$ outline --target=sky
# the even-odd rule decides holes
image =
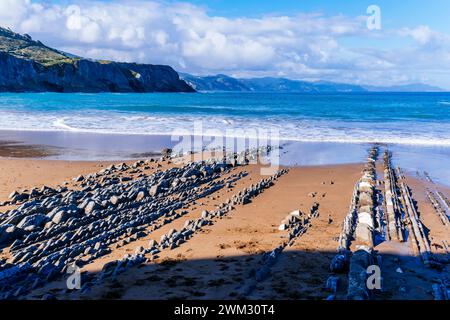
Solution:
[[[370,85],[394,85],[421,82],[450,89],[450,0],[421,1],[363,0],[243,0],[239,1],[227,0],[153,1],[135,0],[127,1],[111,0],[97,1],[75,0],[0,0],[0,26],[9,27],[17,33],[27,33],[49,46],[87,58],[170,65],[178,71],[201,75],[226,74],[238,77],[253,77],[272,76],[313,81],[322,80]],[[375,5],[376,11],[367,11],[370,5]]]

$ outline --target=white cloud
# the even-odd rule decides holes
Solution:
[[[327,16],[319,14],[294,14],[290,16],[265,16],[258,18],[231,18],[211,16],[204,8],[185,3],[171,3],[144,1],[120,1],[99,2],[78,0],[66,5],[24,0],[0,0],[0,25],[7,26],[20,33],[27,33],[49,45],[85,57],[158,64],[169,64],[179,71],[208,74],[223,72],[244,76],[282,75],[293,78],[313,79],[382,84],[414,81],[426,78],[433,79],[433,73],[444,68],[450,69],[449,36],[432,31],[427,25],[409,29],[405,28],[394,32],[396,37],[411,37],[416,43],[411,47],[385,50],[375,47],[359,47],[355,45],[358,39],[379,38],[393,34],[386,31],[371,32],[366,27],[365,17]],[[352,46],[344,45],[343,38],[352,40]]]

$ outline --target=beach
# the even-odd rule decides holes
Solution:
[[[87,94],[28,93],[24,94],[2,94],[0,113],[0,292],[2,299],[256,299],[326,299],[330,300],[353,299],[437,299],[444,295],[448,276],[450,172],[449,110],[441,104],[449,99],[448,93],[364,93],[323,95],[246,93],[153,94]],[[364,281],[370,278],[369,270],[380,270],[371,289]]]
[[[355,185],[361,177],[367,159],[367,148],[366,157],[355,163],[346,164],[279,166],[280,174],[255,194],[250,193],[247,201],[237,201],[231,210],[214,215],[215,210],[241,191],[272,176],[261,175],[261,164],[237,164],[217,173],[205,182],[197,182],[196,200],[180,196],[176,188],[156,199],[166,207],[185,199],[174,212],[167,212],[150,223],[140,223],[132,230],[124,230],[107,241],[94,240],[90,246],[84,239],[83,250],[80,254],[82,281],[81,290],[69,290],[64,268],[60,276],[55,275],[30,287],[24,282],[19,298],[36,299],[48,298],[67,299],[242,299],[326,299],[331,295],[336,299],[346,299],[348,280],[345,273],[341,274],[330,271],[330,264],[337,251],[344,221],[348,213]],[[116,161],[78,161],[33,159],[33,147],[26,158],[26,152],[19,158],[0,158],[0,201],[7,201],[10,193],[16,190],[27,193],[44,185],[55,190],[65,187],[69,190],[97,190],[108,192],[115,184],[132,185],[141,179],[175,168],[180,168],[190,162],[177,163],[176,159],[154,157],[155,161],[149,159]],[[433,299],[433,286],[448,272],[444,263],[443,268],[429,268],[424,265],[412,239],[405,242],[384,241],[373,246],[382,261],[383,290],[374,294],[374,299]],[[433,182],[428,176],[408,174],[405,178],[416,202],[421,222],[426,228],[431,254],[445,258],[448,254],[448,226],[444,226],[427,196],[427,189],[450,198],[450,188]],[[299,234],[291,239],[291,229],[280,230],[280,225],[290,213],[297,210],[308,217]],[[206,221],[176,244],[162,245],[162,236],[175,234],[200,217]],[[282,246],[275,262],[268,267],[264,266],[266,254]],[[1,258],[10,261],[14,252],[10,244],[2,249]],[[153,196],[144,191],[136,203],[150,204]],[[338,277],[336,289],[326,288],[330,277]],[[119,272],[111,273],[123,259],[130,262]],[[8,204],[0,208],[3,213],[18,207],[18,204]],[[380,155],[377,169],[380,181],[384,180]],[[86,184],[89,174],[103,172],[90,180],[100,185]],[[114,205],[105,203],[100,206],[124,210]],[[60,239],[65,232],[58,232],[53,239]],[[108,216],[101,216],[93,220],[101,222]],[[111,177],[120,177],[116,182],[108,182]],[[259,275],[261,269],[267,268],[265,276]],[[203,160],[213,156],[205,151]],[[146,213],[139,208],[135,209],[144,217]],[[161,246],[155,251],[155,243]]]

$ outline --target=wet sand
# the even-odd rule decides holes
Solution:
[[[28,145],[13,141],[0,141],[0,158],[47,158],[56,155],[57,153],[56,149],[45,146],[35,145]]]
[[[91,161],[116,161],[146,158],[159,154],[161,149],[167,147],[198,152],[215,148],[221,149],[223,145],[233,141],[238,153],[244,147],[255,147],[255,141],[250,139],[243,139],[183,136],[132,134],[110,134],[69,131],[14,131],[0,130],[0,156],[13,157],[25,157],[27,148],[31,157],[52,160]],[[357,143],[314,141],[281,141],[267,142],[273,144],[278,143],[282,148],[279,153],[279,164],[286,166],[306,166],[363,163],[371,143]],[[422,175],[427,172],[434,181],[450,186],[450,167],[447,162],[450,157],[450,146],[380,144],[380,146],[387,147],[396,154],[395,165],[399,165],[408,173],[414,175],[418,172]],[[14,141],[14,147],[2,148],[2,143]]]

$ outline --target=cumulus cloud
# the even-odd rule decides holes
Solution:
[[[223,72],[240,76],[283,76],[300,79],[320,79],[358,83],[383,83],[420,80],[427,71],[443,64],[450,67],[448,51],[448,36],[437,33],[424,26],[411,29],[404,28],[396,32],[396,36],[412,38],[416,44],[410,48],[386,51],[377,48],[351,47],[342,44],[344,38],[349,39],[384,37],[383,32],[372,32],[367,29],[365,17],[327,16],[320,14],[293,14],[289,16],[264,16],[257,18],[231,18],[212,16],[202,7],[182,2],[172,3],[145,1],[113,1],[103,2],[76,0],[68,4],[58,4],[26,0],[0,0],[0,24],[21,33],[27,33],[49,45],[84,57],[171,65],[179,71],[201,74],[212,74]],[[438,59],[429,60],[430,46],[439,52]]]

